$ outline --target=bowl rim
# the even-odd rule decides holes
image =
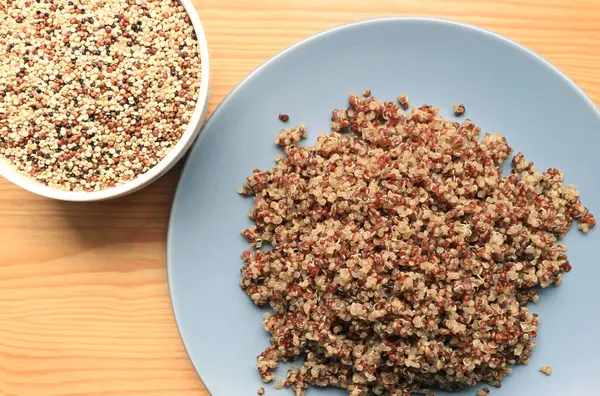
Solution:
[[[84,191],[70,191],[48,186],[23,174],[15,169],[7,160],[0,158],[0,175],[14,184],[26,190],[41,196],[57,200],[78,202],[99,201],[114,198],[128,194],[142,188],[156,180],[174,166],[190,147],[199,133],[207,113],[210,96],[210,60],[207,40],[200,17],[191,0],[179,0],[190,18],[199,43],[201,64],[200,83],[198,98],[190,120],[180,139],[164,158],[157,163],[154,167],[130,181],[117,186],[97,191],[88,192]]]

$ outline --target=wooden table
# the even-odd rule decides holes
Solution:
[[[179,337],[171,309],[166,279],[165,240],[170,207],[180,168],[177,168],[150,187],[133,195],[107,203],[87,204],[62,203],[39,198],[0,179],[0,395],[34,396],[39,395],[126,395],[131,396],[208,395],[187,357]],[[296,0],[195,0],[207,34],[212,58],[212,87],[211,110],[250,71],[277,52],[300,39],[324,29],[354,20],[389,15],[427,15],[453,19],[482,26],[521,42],[553,62],[586,91],[596,103],[600,102],[600,3],[596,0]]]

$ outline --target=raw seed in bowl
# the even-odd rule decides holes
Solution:
[[[519,153],[512,159],[513,171],[504,177],[500,167],[512,151],[503,136],[486,134],[479,140],[480,129],[467,119],[460,124],[441,118],[436,107],[424,105],[405,114],[396,103],[351,95],[349,109],[332,111],[332,133],[320,135],[315,146],[299,147],[300,134],[286,129],[277,139],[286,153],[270,171],[255,170],[240,191],[255,198],[249,215],[256,224],[241,232],[253,248],[269,242],[272,251],[244,251],[241,286],[256,305],[272,307],[274,314],[266,314],[263,326],[271,334],[271,345],[258,357],[257,366],[264,381],[271,381],[278,363],[305,357],[301,369],[291,369],[282,384],[302,396],[308,385],[343,387],[352,396],[376,395],[406,396],[430,387],[454,391],[484,381],[496,387],[511,370],[510,365],[527,363],[535,345],[539,316],[528,311],[527,304],[539,298],[537,288],[557,284],[571,267],[560,239],[577,219],[583,232],[595,225],[595,219],[581,203],[577,189],[562,184],[563,173],[554,167],[541,173]],[[409,102],[404,94],[397,99],[402,107]]]
[[[39,1],[12,1],[0,3],[0,151],[2,160],[7,160],[19,171],[51,187],[76,191],[91,191],[104,189],[127,182],[151,169],[174,147],[184,132],[194,110],[199,93],[201,65],[198,42],[189,17],[178,1],[86,0],[43,0]]]

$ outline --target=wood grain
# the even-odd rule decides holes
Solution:
[[[0,395],[12,396],[59,395],[126,395],[131,396],[208,395],[187,357],[179,337],[171,310],[166,280],[165,237],[173,192],[180,170],[179,166],[149,188],[127,197],[106,203],[90,204],[60,203],[37,197],[0,180]],[[360,0],[196,0],[195,4],[205,26],[212,58],[212,110],[245,75],[274,54],[300,39],[324,29],[355,20],[390,15],[436,16],[467,22],[496,31],[522,43],[544,56],[571,77],[596,103],[600,103],[600,2],[591,0]]]

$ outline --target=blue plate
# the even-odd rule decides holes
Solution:
[[[190,153],[175,196],[168,235],[168,275],[173,306],[180,332],[192,362],[213,396],[253,395],[262,384],[254,364],[256,357],[270,342],[261,325],[262,314],[239,287],[241,261],[238,255],[249,246],[238,232],[251,224],[247,214],[253,202],[236,193],[254,168],[269,169],[280,152],[273,143],[275,135],[284,125],[278,120],[278,113],[290,114],[290,127],[304,121],[309,130],[307,145],[314,142],[319,132],[329,130],[331,109],[347,107],[348,92],[369,89],[380,99],[393,100],[400,91],[409,95],[412,104],[433,104],[441,107],[443,116],[450,117],[453,102],[466,104],[467,115],[486,131],[501,131],[515,151],[521,151],[541,169],[557,167],[564,171],[566,182],[578,185],[583,203],[598,215],[600,211],[600,154],[600,113],[578,87],[548,62],[513,41],[475,27],[446,21],[418,18],[394,18],[365,21],[330,30],[296,44],[265,63],[234,89],[213,114]],[[569,395],[600,394],[596,381],[600,368],[599,306],[600,300],[599,232],[592,230],[586,237],[574,230],[565,239],[573,269],[559,286],[545,290],[539,302],[530,306],[542,317],[536,347],[528,366],[516,366],[498,390],[492,389],[493,395]],[[348,392],[331,389],[310,389],[309,395],[342,395]],[[542,365],[552,365],[554,372],[549,378],[537,371]],[[474,388],[456,394],[474,395]]]

